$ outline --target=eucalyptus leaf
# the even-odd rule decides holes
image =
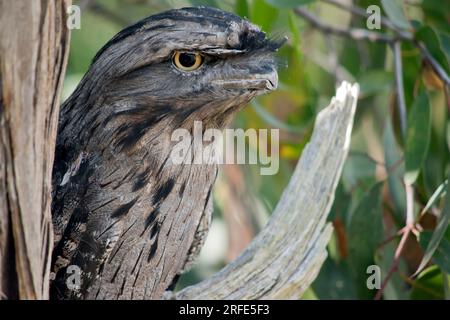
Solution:
[[[381,190],[382,184],[379,183],[369,190],[361,200],[355,209],[352,215],[348,233],[349,253],[350,264],[353,274],[355,287],[359,298],[366,299],[374,298],[374,290],[369,290],[366,283],[367,277],[367,267],[375,264],[374,254],[381,240],[383,231],[382,222],[381,197]]]
[[[450,228],[448,228],[446,232],[447,237],[443,237],[437,248],[433,255],[432,259],[441,269],[447,273],[450,273]],[[433,235],[433,231],[423,231],[420,235],[420,239],[419,243],[424,250],[428,247],[429,244]]]
[[[383,137],[383,141],[385,164],[385,169],[387,172],[388,185],[389,189],[389,193],[393,201],[395,208],[395,216],[397,220],[403,222],[406,214],[406,195],[402,177],[404,176],[405,169],[405,165],[402,151],[396,141],[390,118],[388,118],[385,124]]]
[[[428,244],[425,251],[424,256],[415,274],[419,274],[426,266],[431,259],[433,255],[438,248],[440,243],[443,238],[446,231],[449,225],[450,219],[450,183],[447,183],[445,204],[440,217],[438,223]]]
[[[422,272],[416,280],[411,293],[411,299],[416,300],[444,299],[443,275],[441,271],[435,266],[431,266]]]
[[[397,0],[381,0],[381,3],[385,12],[394,25],[402,29],[406,29],[410,28],[410,24],[404,14],[401,2]]]
[[[235,5],[236,9],[236,13],[242,17],[251,18],[249,14],[249,9],[247,0],[236,0],[236,4]]]
[[[422,26],[415,34],[416,40],[423,42],[423,43],[436,61],[440,64],[443,69],[450,73],[450,69],[447,55],[445,54],[440,40],[435,30],[429,26]]]
[[[206,6],[215,7],[219,7],[217,1],[215,0],[189,0],[190,3],[194,6]]]
[[[419,174],[422,165],[427,155],[429,144],[431,128],[431,113],[428,98],[425,92],[422,92],[415,100],[409,114],[408,121],[408,126],[406,143],[405,158],[406,173],[405,174],[405,183],[412,185],[416,180]]]

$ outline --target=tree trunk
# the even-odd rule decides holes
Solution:
[[[20,0],[16,1],[0,0],[0,299],[48,299],[49,268],[52,244],[52,230],[50,206],[51,198],[51,175],[53,160],[60,92],[65,70],[68,54],[70,31],[66,26],[66,12],[71,0],[56,0],[38,1]]]

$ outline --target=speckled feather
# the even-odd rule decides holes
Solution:
[[[55,235],[52,269],[51,297],[57,299],[158,299],[168,289],[180,273],[192,264],[204,241],[210,224],[212,207],[211,190],[217,175],[217,165],[172,165],[169,155],[174,143],[170,141],[171,132],[179,127],[191,130],[195,120],[203,121],[204,128],[225,128],[236,112],[256,95],[267,91],[246,86],[246,80],[260,79],[267,75],[276,76],[273,53],[281,44],[268,40],[258,28],[236,16],[219,10],[201,7],[173,10],[149,17],[119,33],[99,51],[85,76],[69,99],[62,106],[59,124],[53,179],[53,203],[52,210]],[[200,52],[209,58],[198,70],[189,73],[176,70],[171,60],[174,49]],[[67,287],[66,281],[70,275],[66,270],[72,264],[82,269],[80,288]],[[223,85],[226,80],[243,80],[239,86],[233,81],[234,88]]]

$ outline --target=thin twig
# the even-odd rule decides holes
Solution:
[[[358,28],[348,29],[341,28],[330,25],[323,22],[304,8],[299,7],[294,9],[295,13],[306,20],[314,27],[321,30],[322,32],[334,34],[340,36],[348,37],[354,40],[366,40],[374,42],[386,42],[391,43],[395,41],[401,39],[396,36],[390,36],[382,33],[369,31],[367,30]]]
[[[370,15],[367,11],[360,7],[353,5],[349,5],[340,1],[334,0],[321,0],[324,2],[335,6],[341,9],[352,13],[356,15],[361,17],[366,18],[370,17]],[[412,35],[408,32],[400,29],[392,22],[388,18],[381,16],[380,19],[380,23],[387,28],[395,32],[400,39],[405,40],[412,40]]]
[[[402,135],[405,140],[406,137],[407,119],[405,97],[404,97],[403,74],[402,66],[401,47],[401,43],[398,41],[393,44],[394,57],[395,65],[395,73],[397,93],[397,104],[399,113],[401,132],[402,130]]]
[[[327,58],[328,62],[332,69],[332,75],[333,75],[335,79],[335,83],[338,84],[347,79],[340,79],[337,70],[338,62],[338,58],[335,47],[329,34],[324,36],[327,38],[326,44],[328,49],[328,56]]]
[[[316,50],[313,52],[309,50],[305,50],[304,55],[310,60],[319,67],[331,75],[336,71],[338,79],[344,79],[347,81],[354,82],[355,80],[354,76],[340,64],[337,64],[335,71],[333,66],[331,65],[328,57],[318,50]]]
[[[416,45],[419,49],[421,53],[424,58],[431,66],[439,77],[440,78],[444,81],[445,85],[448,86],[450,85],[450,78],[446,72],[441,66],[429,52],[427,48],[420,42],[415,42]]]
[[[118,25],[123,26],[129,25],[133,22],[132,21],[110,10],[101,4],[97,1],[93,0],[82,0],[84,1],[80,1],[80,6],[82,10],[86,10],[85,9],[89,10],[95,14],[101,15],[102,16],[106,19]]]
[[[400,261],[401,255],[404,249],[407,238],[408,239],[409,235],[412,230],[408,227],[406,227],[402,230],[403,234],[399,244],[395,252],[394,259],[394,260],[390,268],[386,277],[383,282],[374,299],[376,300],[380,300],[385,289],[390,279],[394,273],[398,268],[398,266]]]
[[[377,250],[381,249],[386,245],[395,239],[400,235],[402,234],[399,232],[396,233],[390,236],[384,240],[378,245]]]
[[[406,214],[407,214],[406,221],[406,227],[410,227],[414,230],[414,188],[411,186],[413,185],[405,184],[406,198],[407,211]]]

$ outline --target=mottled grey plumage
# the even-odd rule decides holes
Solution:
[[[53,254],[51,294],[53,298],[102,299],[140,299],[159,298],[179,274],[191,264],[204,241],[211,217],[211,189],[217,174],[217,165],[175,165],[168,156],[174,143],[169,140],[173,129],[180,128],[191,130],[195,120],[203,121],[203,128],[223,128],[230,122],[232,115],[256,95],[277,87],[273,53],[281,45],[268,40],[258,28],[234,15],[219,10],[207,8],[186,8],[166,12],[150,17],[122,31],[103,47],[96,56],[89,70],[71,97],[63,104],[60,117],[53,180],[54,189],[52,210],[55,234],[55,246]],[[201,52],[205,57],[205,62],[197,71],[185,72],[173,67],[172,58],[174,50]],[[70,265],[77,265],[82,271],[80,288],[66,287],[67,269]]]

